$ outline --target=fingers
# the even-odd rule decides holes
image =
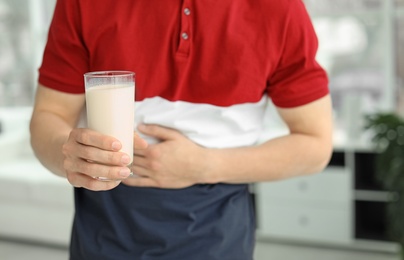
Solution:
[[[140,124],[138,127],[139,131],[145,134],[156,138],[162,140],[169,140],[178,138],[182,136],[179,132],[173,129],[156,125],[150,125]]]
[[[83,160],[65,160],[64,165],[65,169],[67,169],[71,172],[83,173],[92,177],[98,177],[115,180],[121,180],[130,176],[132,170],[127,167],[123,166],[112,166],[99,164],[91,161]]]
[[[73,129],[70,135],[72,139],[79,143],[87,146],[91,146],[96,147],[103,150],[115,151],[119,151],[122,147],[121,143],[116,138],[109,136],[104,135],[98,132],[88,129]]]
[[[114,138],[109,136],[103,135],[97,132],[87,129],[74,129],[71,133],[67,142],[63,146],[63,153],[66,159],[69,159],[75,161],[67,165],[74,166],[79,163],[78,159],[86,161],[91,161],[106,165],[125,166],[129,164],[131,160],[128,154],[118,152],[121,147],[121,143]]]
[[[148,168],[150,164],[148,160],[145,157],[141,156],[136,156],[135,154],[132,165],[131,166],[133,173],[135,169],[133,168],[135,167]]]
[[[113,137],[104,135],[92,130],[88,129],[74,129],[71,134],[74,139],[79,143],[84,145],[97,147],[104,150],[118,151],[122,148],[122,144],[118,140]],[[148,143],[135,132],[134,133],[134,149],[145,149],[148,147]]]
[[[70,184],[71,183],[74,187],[81,188],[85,188],[93,191],[97,191],[110,190],[118,186],[121,182],[120,180],[116,180],[104,181],[101,180],[84,174],[76,173],[67,173],[67,178]]]
[[[153,179],[145,177],[135,177],[137,176],[129,178],[128,178],[122,181],[125,185],[131,186],[142,187],[159,187],[155,181]]]
[[[63,154],[65,155],[64,166],[67,173],[68,180],[74,187],[83,187],[92,190],[107,190],[116,187],[122,180],[127,178],[131,174],[131,170],[127,166],[131,160],[128,155],[119,151],[122,147],[121,143],[114,137],[104,135],[95,131],[88,129],[74,129],[70,134],[68,141],[63,146]],[[136,151],[144,151],[148,146],[147,142],[134,132],[134,147]]]
[[[97,162],[104,165],[119,166],[125,166],[129,164],[131,160],[131,158],[126,154],[121,152],[117,152],[101,150],[98,148],[90,146],[81,145],[80,149],[76,149],[74,154],[76,155],[74,156],[81,158],[82,160],[89,161]]]
[[[135,132],[134,133],[134,148],[137,149],[146,149],[148,147],[148,143]]]
[[[64,162],[64,168],[67,173],[68,180],[74,187],[84,187],[93,190],[106,190],[116,187],[121,180],[126,178],[131,175],[131,170],[126,166],[130,163],[131,159],[127,154],[120,152],[121,146],[120,142],[112,137],[104,135],[88,129],[75,129],[71,132],[67,141],[63,146],[63,153],[65,157]],[[111,181],[106,181],[106,179]]]

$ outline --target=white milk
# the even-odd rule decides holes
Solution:
[[[134,121],[134,85],[103,85],[92,87],[86,90],[87,119],[89,128],[99,132],[116,138],[121,141],[122,147],[121,152],[126,152],[131,158],[131,162],[133,159],[133,143]]]

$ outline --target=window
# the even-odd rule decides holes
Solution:
[[[0,0],[0,99],[0,107],[21,106],[31,106],[37,79],[37,69],[42,58],[42,53],[46,40],[47,32],[56,0]]]
[[[327,70],[330,80],[330,89],[332,98],[337,130],[339,129],[347,135],[354,139],[361,136],[363,124],[363,115],[377,111],[404,111],[404,97],[403,92],[404,84],[404,31],[399,29],[404,27],[404,0],[303,0],[313,20],[320,44],[317,58],[320,64]]]

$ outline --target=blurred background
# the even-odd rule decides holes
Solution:
[[[378,177],[377,158],[383,151],[377,148],[373,138],[375,132],[365,128],[367,116],[382,113],[399,117],[404,116],[404,0],[303,0],[313,20],[320,44],[317,59],[328,72],[334,112],[334,152],[331,162],[322,174],[274,183],[263,183],[250,186],[256,203],[258,244],[255,259],[300,259],[338,259],[355,260],[400,259],[400,252],[404,239],[404,228],[398,225],[396,219],[402,218],[404,227],[404,212],[390,211],[391,205],[404,204],[401,200],[401,190],[389,189]],[[29,145],[28,124],[32,108],[37,78],[37,69],[40,63],[55,0],[0,0],[0,259],[67,259],[67,249],[73,211],[72,190],[62,179],[52,175],[36,161]],[[262,140],[283,134],[287,131],[272,107],[269,103],[266,120],[267,131]],[[389,132],[392,140],[404,134],[400,131],[384,129],[379,131]]]

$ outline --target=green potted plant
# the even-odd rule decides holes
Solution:
[[[366,116],[365,121],[365,128],[372,131],[373,136],[372,140],[375,145],[377,150],[376,162],[376,178],[384,189],[392,192],[393,196],[387,207],[388,230],[388,234],[392,240],[400,244],[402,249],[401,258],[404,259],[404,176],[404,119],[394,113],[379,113]]]

